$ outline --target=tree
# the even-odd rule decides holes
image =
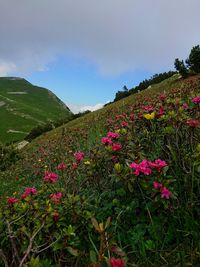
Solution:
[[[188,73],[188,71],[183,61],[184,60],[178,60],[180,59],[176,58],[174,64],[175,68],[182,76],[183,77],[187,77]]]
[[[189,57],[186,61],[186,63],[191,71],[194,71],[196,73],[200,73],[200,46],[198,45],[196,46],[194,46],[191,50]]]

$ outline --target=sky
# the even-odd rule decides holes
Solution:
[[[199,18],[200,0],[56,0],[0,0],[0,76],[13,76],[24,77],[33,84],[47,88],[53,92],[75,112],[83,111],[87,109],[93,110],[114,99],[115,93],[125,85],[129,88],[136,86],[141,81],[152,76],[153,74],[165,71],[174,70],[174,58],[186,59],[192,47],[200,43]]]

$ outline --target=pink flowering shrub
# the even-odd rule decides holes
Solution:
[[[21,194],[21,198],[24,199],[28,196],[30,195],[34,195],[37,194],[37,189],[35,187],[31,187],[29,188],[25,188],[24,192],[25,193]]]
[[[44,182],[55,183],[58,181],[58,175],[56,173],[52,172],[50,172],[46,171],[43,178]]]
[[[200,96],[196,96],[198,97],[194,97],[192,100],[193,103],[200,103]]]
[[[18,199],[15,197],[10,197],[7,199],[7,203],[11,205],[12,205],[18,202]]]
[[[75,151],[74,156],[75,160],[78,162],[82,161],[84,158],[84,152],[80,151],[76,152]]]
[[[125,264],[123,259],[118,259],[120,258],[116,259],[113,257],[111,257],[110,261],[111,267],[124,267],[125,265]]]

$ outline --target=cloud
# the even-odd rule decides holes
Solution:
[[[126,71],[143,70],[156,71],[161,69],[172,68],[175,57],[185,58],[188,54],[192,46],[200,43],[199,27],[200,23],[200,15],[199,17],[200,4],[200,0],[177,0],[173,1],[165,0],[103,0],[99,1],[89,0],[61,0],[57,1],[51,0],[22,0],[18,1],[14,0],[0,0],[0,34],[1,38],[0,47],[0,65],[3,74],[17,72],[22,74],[31,72],[37,70],[43,70],[59,56],[63,56],[78,59],[85,60],[96,66],[99,72],[103,75],[118,75]],[[10,65],[12,61],[12,68]]]
[[[89,106],[74,104],[70,103],[66,103],[66,104],[73,113],[76,114],[80,112],[83,112],[88,110],[93,111],[97,110],[103,107],[105,105],[103,104],[99,103],[95,105],[91,106],[93,105],[87,105]]]
[[[13,72],[17,69],[16,68],[15,64],[7,62],[4,62],[0,60],[0,76],[8,76],[6,75]]]

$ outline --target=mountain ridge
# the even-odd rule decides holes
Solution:
[[[25,79],[20,77],[0,77],[0,118],[1,122],[0,131],[0,142],[7,143],[15,141],[22,140],[26,134],[30,132],[31,129],[39,124],[45,123],[49,121],[53,121],[70,116],[72,113],[68,107],[52,92],[49,89],[34,85]]]

